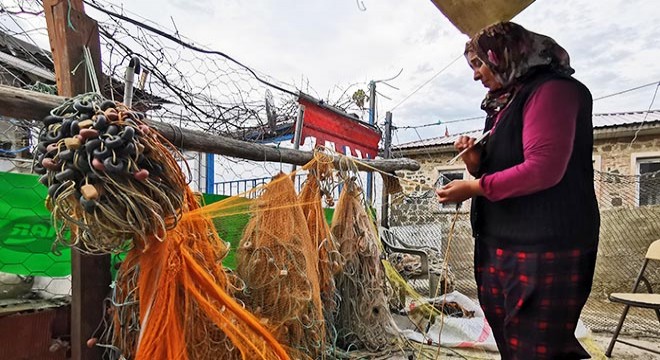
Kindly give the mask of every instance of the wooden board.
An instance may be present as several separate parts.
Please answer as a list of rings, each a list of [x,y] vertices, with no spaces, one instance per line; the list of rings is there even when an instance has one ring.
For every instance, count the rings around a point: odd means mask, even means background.
[[[535,1],[533,0],[431,0],[440,11],[463,33],[471,37],[484,27],[498,22],[510,20]]]

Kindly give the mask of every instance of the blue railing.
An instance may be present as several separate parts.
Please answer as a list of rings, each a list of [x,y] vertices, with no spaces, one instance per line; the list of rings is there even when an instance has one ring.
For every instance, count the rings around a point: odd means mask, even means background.
[[[267,183],[270,181],[272,177],[262,177],[258,178],[233,180],[214,183],[214,194],[232,196],[242,194],[252,189]],[[300,192],[303,183],[307,175],[305,174],[299,174],[295,176],[294,183],[297,192]],[[247,194],[247,198],[254,198],[258,195],[254,192]]]

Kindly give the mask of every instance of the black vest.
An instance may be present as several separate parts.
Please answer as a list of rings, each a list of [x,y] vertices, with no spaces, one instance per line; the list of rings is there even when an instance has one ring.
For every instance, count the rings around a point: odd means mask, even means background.
[[[471,213],[473,236],[479,241],[503,248],[538,251],[562,250],[580,248],[589,248],[597,246],[599,233],[600,219],[594,188],[592,155],[593,139],[592,116],[592,98],[588,89],[575,79],[547,73],[542,73],[529,78],[511,101],[499,120],[496,128],[482,149],[480,165],[477,176],[503,170],[522,163],[524,159],[522,137],[524,107],[528,99],[541,84],[552,79],[561,79],[572,82],[581,89],[580,104],[572,153],[565,174],[558,184],[550,188],[528,195],[492,202],[481,196],[473,198]]]

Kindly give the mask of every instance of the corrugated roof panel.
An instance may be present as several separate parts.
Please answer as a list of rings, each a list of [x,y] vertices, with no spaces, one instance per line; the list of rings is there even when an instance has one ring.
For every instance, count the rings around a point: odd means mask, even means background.
[[[599,128],[633,124],[645,122],[651,122],[660,121],[660,110],[652,110],[650,111],[644,111],[620,113],[614,113],[594,114],[593,123],[594,128]]]

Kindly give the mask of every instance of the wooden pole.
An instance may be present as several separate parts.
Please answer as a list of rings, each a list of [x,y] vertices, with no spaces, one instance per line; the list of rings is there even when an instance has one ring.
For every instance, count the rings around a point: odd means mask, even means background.
[[[102,80],[99,34],[97,22],[84,14],[83,4],[82,0],[44,0],[44,7],[51,50],[55,67],[55,75],[59,95],[69,97],[90,91],[91,87],[84,66],[83,46],[87,46],[90,50],[96,71],[97,79]]]
[[[167,139],[178,147],[186,150],[217,154],[250,160],[280,162],[298,165],[304,165],[313,158],[313,152],[281,148],[247,142],[223,136],[212,135],[199,131],[189,130],[167,123],[150,120],[148,124],[159,131]],[[64,102],[66,98],[0,85],[0,115],[24,119],[41,119],[47,115],[49,111]],[[390,173],[399,170],[407,170],[414,171],[419,170],[420,166],[418,162],[405,158],[396,159],[365,159],[361,161],[373,168]],[[359,165],[359,170],[372,170],[367,167]],[[340,158],[336,158],[337,165]]]
[[[385,159],[389,159],[391,156],[391,146],[392,124],[392,112],[386,112],[383,144],[384,150],[382,155]],[[381,205],[381,226],[389,229],[389,194],[384,184],[382,188]]]
[[[92,88],[86,76],[83,52],[83,47],[87,46],[90,50],[97,74],[97,79],[101,79],[100,73],[101,65],[98,25],[96,21],[84,15],[83,0],[43,0],[44,8],[52,54],[54,61],[57,86],[59,95],[70,97],[87,92]],[[111,280],[109,255],[93,256],[84,255],[76,249],[72,252],[71,352],[73,360],[94,360],[102,358],[102,351],[101,347],[87,347],[87,340],[98,335],[94,333],[104,317],[104,300],[109,293]],[[72,230],[72,236],[76,236]]]

